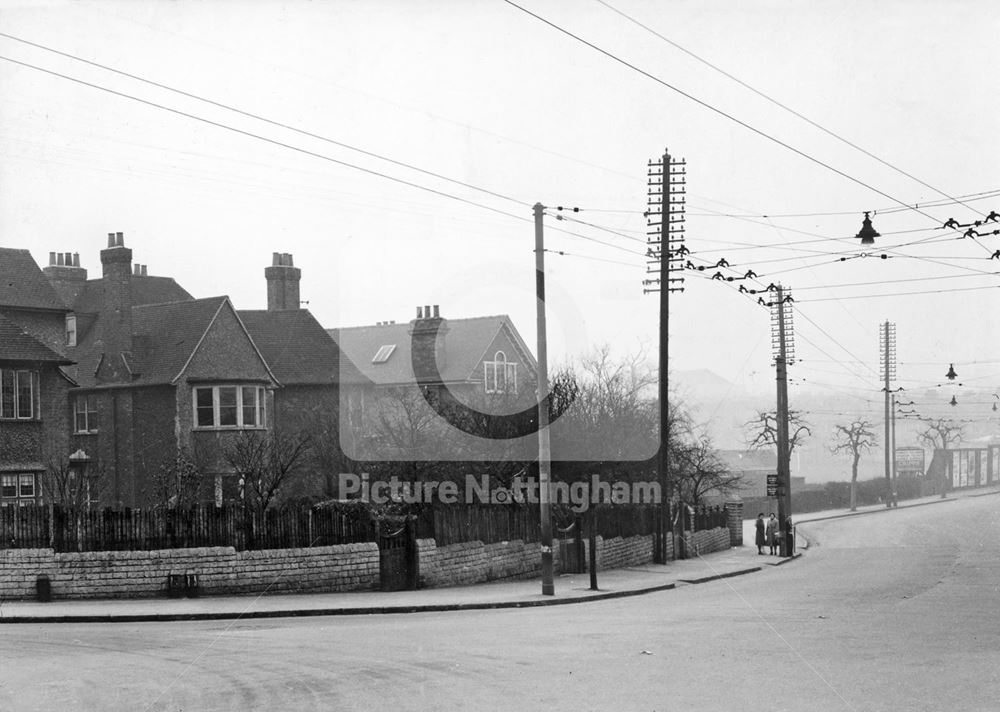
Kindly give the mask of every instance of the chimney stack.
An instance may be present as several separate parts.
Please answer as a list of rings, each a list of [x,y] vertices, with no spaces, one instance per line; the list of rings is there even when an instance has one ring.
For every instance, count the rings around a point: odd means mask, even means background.
[[[61,252],[49,251],[49,265],[43,268],[43,272],[67,307],[72,308],[77,296],[87,280],[87,270],[80,268],[78,253]]]
[[[265,276],[267,283],[267,307],[268,311],[299,309],[301,305],[299,284],[301,277],[301,269],[294,267],[292,254],[273,252],[272,257],[272,265],[265,268]]]
[[[409,333],[413,341],[413,348],[421,353],[426,358],[433,353],[439,373],[445,369],[447,361],[446,356],[446,336],[449,329],[446,320],[440,317],[439,305],[430,306],[426,305],[417,307],[417,318],[411,322]]]
[[[132,300],[131,289],[132,267],[132,250],[125,247],[123,233],[108,233],[108,248],[101,251],[100,255],[103,271],[103,289],[104,297],[100,314],[101,336],[104,348],[104,355],[97,379],[104,381],[119,381],[128,380],[128,374],[121,357],[121,353],[132,353]]]

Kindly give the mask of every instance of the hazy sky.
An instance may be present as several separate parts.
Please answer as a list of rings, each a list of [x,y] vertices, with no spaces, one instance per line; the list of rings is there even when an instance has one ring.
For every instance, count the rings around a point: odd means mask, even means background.
[[[952,361],[966,384],[995,389],[1000,381],[997,317],[1000,235],[961,240],[937,226],[952,216],[965,223],[1000,209],[997,8],[990,2],[582,2],[525,0],[524,7],[654,76],[841,172],[822,167],[579,42],[501,0],[0,3],[0,31],[317,135],[317,139],[0,36],[0,55],[158,104],[161,108],[0,60],[0,245],[29,248],[43,266],[50,250],[77,252],[94,277],[108,231],[120,231],[150,274],[172,276],[197,297],[228,293],[239,309],[265,307],[264,269],[273,251],[290,252],[303,270],[302,297],[326,327],[412,319],[415,305],[440,304],[444,317],[508,313],[535,347],[532,203],[581,207],[577,219],[605,228],[546,219],[548,253],[550,351],[555,362],[606,341],[625,352],[646,346],[655,357],[658,300],[642,294],[647,161],[667,148],[688,161],[688,247],[700,264],[726,258],[737,274],[753,268],[764,284],[780,280],[794,290],[798,358],[791,375],[812,385],[878,399],[878,322],[897,323],[900,383],[912,388],[938,384]],[[672,301],[671,356],[674,370],[707,369],[750,389],[771,388],[769,314],[731,285],[700,274]],[[985,193],[972,202],[901,211],[896,200],[922,205],[947,198],[825,134],[666,42],[675,43],[951,197]],[[869,251],[892,258],[863,257],[855,234],[867,209],[882,236]],[[344,144],[490,191],[474,190],[346,148]],[[479,204],[473,205],[344,166],[344,162]],[[276,143],[167,111],[169,107]]]

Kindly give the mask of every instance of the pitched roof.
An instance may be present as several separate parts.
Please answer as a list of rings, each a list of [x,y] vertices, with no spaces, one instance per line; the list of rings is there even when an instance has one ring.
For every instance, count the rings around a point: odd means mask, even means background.
[[[27,249],[0,248],[0,306],[31,309],[56,310],[66,312],[66,308],[42,271]]]
[[[28,334],[18,325],[0,315],[0,361],[34,361],[49,362],[60,365],[67,365],[73,362],[57,353],[32,336]]]
[[[365,376],[377,384],[384,385],[414,383],[414,376],[411,363],[411,323],[377,325],[327,330],[343,351]],[[439,365],[443,383],[456,383],[476,380],[479,376],[476,370],[494,339],[504,330],[521,352],[520,356],[531,370],[536,370],[536,362],[507,315],[490,316],[444,320],[448,330],[445,336],[443,364]],[[387,360],[373,364],[373,359],[383,346],[394,346]]]
[[[340,348],[309,311],[304,309],[275,310],[242,310],[237,312],[264,358],[280,383],[290,385],[346,383],[358,383],[366,381],[357,366],[343,353]]]
[[[130,280],[132,305],[137,306],[177,302],[194,299],[191,295],[170,277],[140,276],[133,275]],[[74,301],[66,306],[78,313],[97,313],[101,311],[104,297],[103,278],[87,280],[77,295]]]
[[[225,296],[133,307],[132,316],[133,353],[129,365],[138,375],[131,385],[169,384],[180,373],[220,309],[229,299]],[[95,374],[104,352],[99,318],[96,327],[90,330],[83,342],[69,352],[76,358],[78,366],[70,372],[81,387],[96,386]]]
[[[227,295],[207,298],[132,307],[133,353],[139,375],[134,384],[164,384],[172,382],[181,372],[222,307],[228,300]]]

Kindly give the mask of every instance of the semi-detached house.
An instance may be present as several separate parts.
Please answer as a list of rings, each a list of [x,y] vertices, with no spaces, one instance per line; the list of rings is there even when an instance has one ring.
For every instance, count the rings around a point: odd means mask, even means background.
[[[48,266],[41,271],[26,249],[0,252],[0,272],[29,275],[18,280],[4,280],[9,289],[0,291],[0,316],[11,315],[11,324],[22,328],[24,337],[0,350],[3,371],[34,385],[34,430],[45,428],[50,445],[36,447],[30,458],[20,451],[0,452],[0,467],[17,476],[18,493],[33,491],[20,477],[31,471],[36,495],[48,460],[86,454],[90,475],[101,474],[101,504],[133,507],[151,504],[156,476],[180,451],[193,458],[204,474],[200,498],[218,502],[236,494],[236,480],[222,453],[241,430],[270,431],[324,422],[336,434],[340,381],[357,370],[341,359],[339,349],[298,299],[300,272],[288,254],[275,253],[272,265],[265,269],[269,309],[238,312],[227,296],[196,299],[171,278],[148,275],[147,266],[135,263],[121,233],[111,233],[101,256],[102,277],[90,280],[76,253],[50,253]],[[0,401],[0,446],[12,440]],[[30,355],[31,375],[17,376]],[[23,417],[10,419],[24,432]]]

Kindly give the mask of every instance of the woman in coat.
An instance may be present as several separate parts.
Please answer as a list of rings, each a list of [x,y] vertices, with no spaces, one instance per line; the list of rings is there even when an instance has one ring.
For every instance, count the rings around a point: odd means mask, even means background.
[[[755,542],[758,549],[758,554],[763,555],[762,547],[766,544],[765,522],[763,513],[759,513],[755,523]]]
[[[766,539],[770,548],[770,554],[774,556],[777,552],[777,548],[779,545],[778,539],[779,535],[779,523],[774,513],[771,513],[766,523]]]

